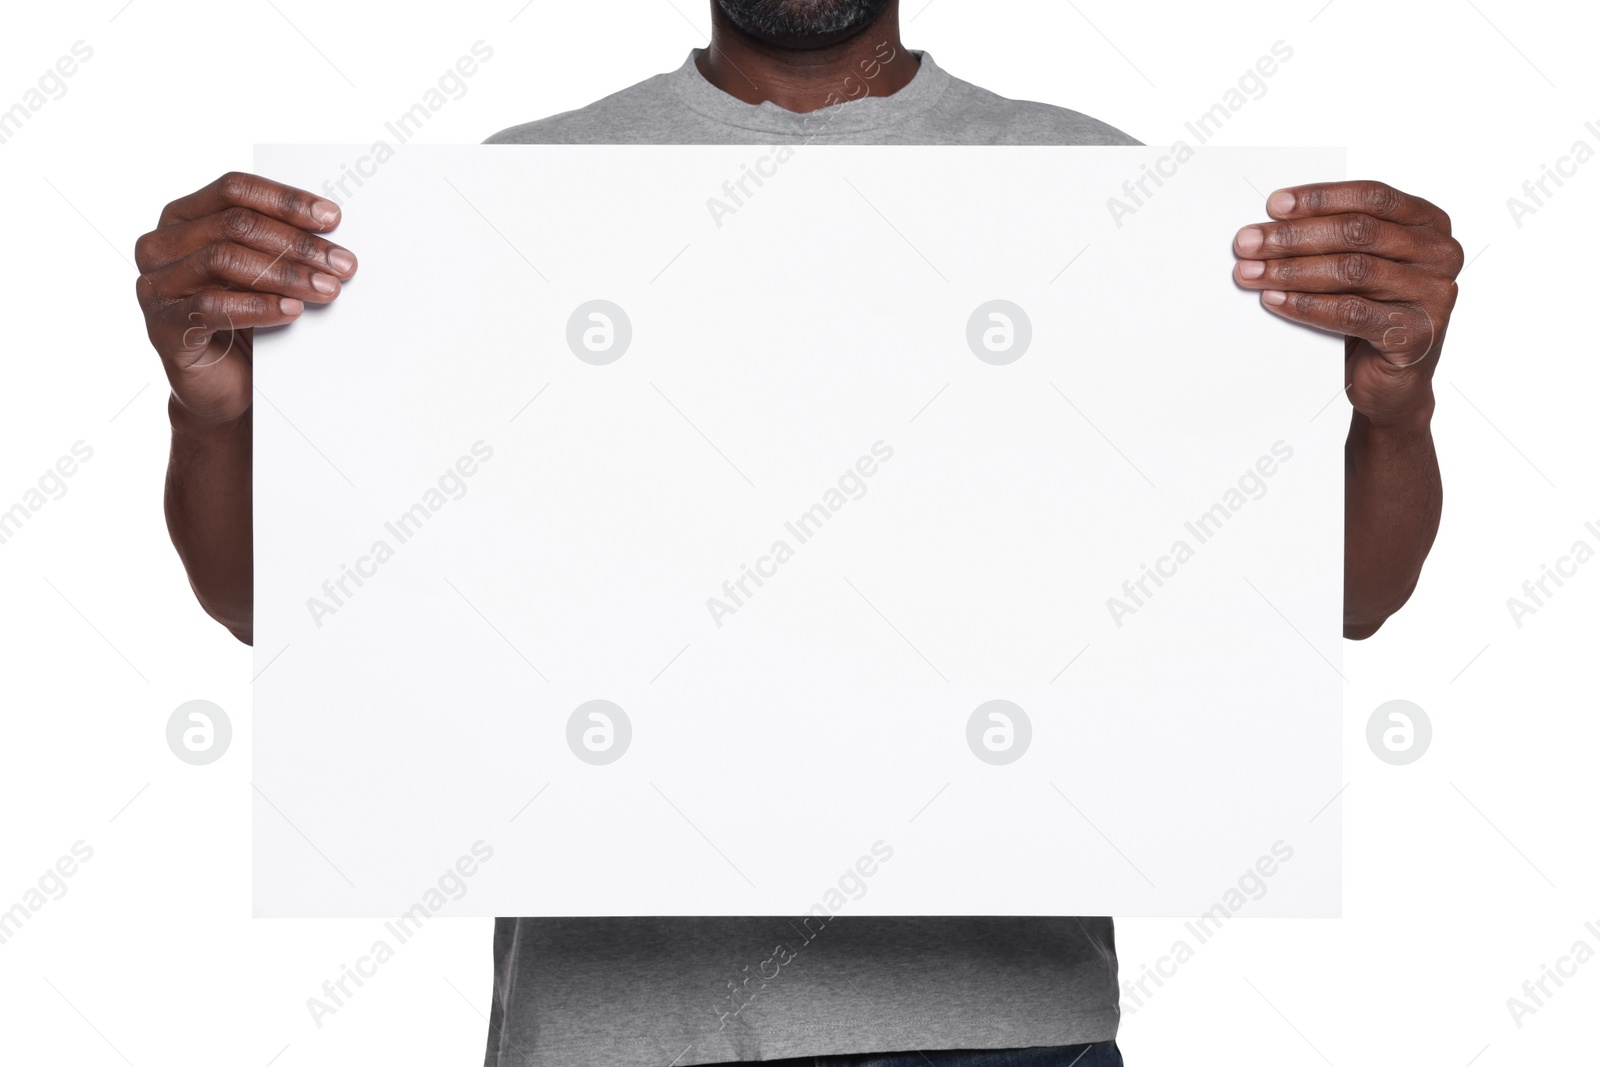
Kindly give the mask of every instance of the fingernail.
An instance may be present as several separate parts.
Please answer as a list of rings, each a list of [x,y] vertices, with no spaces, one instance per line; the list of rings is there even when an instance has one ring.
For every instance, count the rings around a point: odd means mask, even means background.
[[[332,275],[319,272],[314,272],[310,281],[314,289],[322,293],[329,294],[337,292],[339,285],[338,279]]]
[[[1284,291],[1271,290],[1263,290],[1261,296],[1263,303],[1275,306],[1285,304],[1288,295]]]
[[[331,202],[324,200],[315,200],[311,207],[311,214],[318,223],[324,225],[330,225],[339,218],[339,208]]]
[[[1236,246],[1241,253],[1248,254],[1256,251],[1264,244],[1264,234],[1262,230],[1256,227],[1248,227],[1239,231],[1236,237]]]
[[[1239,262],[1239,272],[1242,279],[1251,280],[1258,279],[1264,275],[1266,268],[1265,262],[1253,260],[1244,260]]]
[[[335,270],[342,274],[347,274],[354,270],[356,263],[355,257],[348,251],[342,248],[334,247],[327,253],[327,261]]]
[[[1278,216],[1285,216],[1294,208],[1296,201],[1294,194],[1287,190],[1277,190],[1269,197],[1267,203],[1269,213]]]
[[[283,314],[290,315],[298,315],[303,311],[304,305],[303,301],[295,298],[280,298],[280,309]]]

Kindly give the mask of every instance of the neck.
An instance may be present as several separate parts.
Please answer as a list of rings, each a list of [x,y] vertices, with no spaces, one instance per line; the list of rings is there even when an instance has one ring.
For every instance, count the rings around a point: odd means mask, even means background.
[[[782,43],[761,39],[744,32],[729,20],[717,3],[711,3],[713,30],[710,46],[697,58],[699,72],[715,87],[750,105],[769,101],[786,110],[805,113],[868,96],[887,96],[908,85],[916,73],[920,62],[900,43],[897,2],[892,2],[874,22],[841,41]]]

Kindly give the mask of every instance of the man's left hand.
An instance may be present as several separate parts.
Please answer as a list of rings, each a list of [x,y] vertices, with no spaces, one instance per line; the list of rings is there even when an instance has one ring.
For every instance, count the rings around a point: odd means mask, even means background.
[[[1346,336],[1346,391],[1355,409],[1378,425],[1426,425],[1433,408],[1431,380],[1457,294],[1456,277],[1464,265],[1463,248],[1451,235],[1450,218],[1434,204],[1376,181],[1346,181],[1293,187],[1276,191],[1267,199],[1267,212],[1276,220],[1247,226],[1236,234],[1234,279],[1243,287],[1261,292],[1262,305],[1280,316]]]

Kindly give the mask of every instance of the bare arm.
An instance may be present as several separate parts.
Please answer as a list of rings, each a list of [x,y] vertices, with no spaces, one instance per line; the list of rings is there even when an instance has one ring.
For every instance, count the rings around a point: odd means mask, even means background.
[[[174,399],[168,403],[173,429],[165,491],[165,513],[170,537],[184,566],[194,593],[204,609],[243,643],[253,644],[252,442],[251,411],[230,423],[209,426],[195,422]]]
[[[1344,620],[1345,637],[1359,641],[1370,636],[1411,597],[1438,529],[1442,505],[1442,482],[1428,421],[1410,425],[1381,426],[1355,411],[1346,445]]]

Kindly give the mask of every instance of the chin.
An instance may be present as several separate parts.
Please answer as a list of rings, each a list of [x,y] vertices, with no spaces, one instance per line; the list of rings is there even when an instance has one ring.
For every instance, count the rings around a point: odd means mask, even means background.
[[[851,38],[876,22],[889,7],[891,0],[717,0],[717,5],[725,16],[740,30],[761,40],[787,47],[823,47]]]

